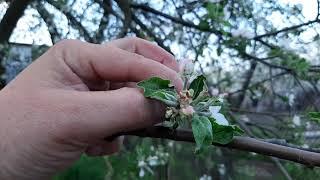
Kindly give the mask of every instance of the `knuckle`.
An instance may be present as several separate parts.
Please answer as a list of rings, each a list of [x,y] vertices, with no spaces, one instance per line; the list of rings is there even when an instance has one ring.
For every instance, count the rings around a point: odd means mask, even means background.
[[[143,40],[141,38],[135,37],[128,37],[129,42],[134,43],[138,43],[136,42]]]
[[[54,45],[55,48],[63,50],[64,49],[67,47],[72,47],[73,45],[77,45],[79,42],[79,40],[75,40],[65,39],[60,41]]]
[[[75,49],[80,45],[81,41],[79,40],[74,40],[64,39],[55,44],[52,48],[53,53],[62,58],[65,59],[70,56]]]
[[[136,58],[138,62],[143,62],[143,60],[147,59],[143,56],[139,54],[133,54],[135,58]]]

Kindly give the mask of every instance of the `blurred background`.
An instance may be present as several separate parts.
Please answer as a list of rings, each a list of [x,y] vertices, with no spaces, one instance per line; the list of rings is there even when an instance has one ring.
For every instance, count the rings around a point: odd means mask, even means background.
[[[62,39],[77,39],[94,43],[102,43],[122,37],[135,36],[152,41],[171,53],[177,58],[189,58],[195,61],[197,71],[206,75],[210,91],[214,95],[224,97],[229,109],[228,120],[245,130],[247,136],[263,139],[269,142],[320,153],[320,119],[309,117],[308,112],[318,111],[320,107],[320,92],[319,88],[320,62],[319,58],[320,36],[319,1],[315,0],[153,0],[37,0],[0,0],[0,86],[3,87],[34,60],[54,44]],[[199,156],[194,155],[194,144],[157,139],[126,137],[121,152],[113,156],[90,158],[85,155],[69,169],[57,175],[54,180],[63,180],[146,179],[169,180],[173,179],[226,180],[276,179],[283,180],[299,179],[304,180],[320,179],[320,168],[312,169],[302,165],[261,155],[218,147],[212,147]]]

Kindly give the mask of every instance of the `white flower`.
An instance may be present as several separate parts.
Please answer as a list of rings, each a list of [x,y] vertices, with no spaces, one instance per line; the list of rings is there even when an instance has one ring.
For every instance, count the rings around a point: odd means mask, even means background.
[[[211,114],[211,118],[212,117],[217,121],[215,122],[221,125],[229,125],[229,124],[224,115],[220,113],[219,112],[221,108],[221,106],[211,106],[210,105],[209,110]]]
[[[235,37],[241,37],[245,38],[250,39],[254,37],[254,32],[252,31],[247,27],[244,27],[243,25],[241,26],[237,29],[232,29],[231,32],[232,36]]]
[[[291,47],[292,41],[293,40],[289,38],[285,38],[281,40],[278,42],[278,44],[279,46],[284,48],[288,50],[293,50],[292,45]]]
[[[205,175],[201,176],[199,180],[212,180],[212,177],[208,175],[204,174]]]
[[[148,164],[151,166],[157,166],[158,164],[158,157],[156,156],[149,156],[147,160],[148,160]]]
[[[222,103],[224,102],[224,98],[229,94],[225,93],[221,93],[223,94],[219,94],[218,97],[218,101]]]
[[[311,123],[309,122],[306,123],[306,128],[309,129],[312,127]]]
[[[301,125],[301,121],[299,116],[295,115],[294,115],[293,119],[293,123],[297,126],[300,126]]]
[[[139,177],[144,177],[145,173],[144,169],[142,167],[139,172]]]
[[[219,95],[219,89],[211,87],[210,88],[210,93],[212,96],[216,96]]]
[[[183,74],[190,75],[194,72],[194,64],[192,60],[191,59],[183,58],[185,59],[181,59],[179,62],[179,72]]]
[[[142,160],[138,162],[138,167],[141,167],[139,168],[146,166],[146,165],[145,161]]]
[[[226,169],[224,164],[219,164],[218,166],[218,170],[220,174],[224,175],[226,173]]]
[[[240,116],[241,118],[240,119],[245,122],[250,122],[250,120],[246,115],[242,115]]]
[[[303,144],[302,147],[305,148],[309,148],[309,145],[307,144]]]
[[[295,95],[292,93],[290,93],[288,97],[288,103],[290,107],[291,105],[291,108],[294,104],[295,99]]]
[[[229,19],[231,15],[231,12],[227,9],[230,7],[226,6],[223,8],[224,18],[225,19]]]

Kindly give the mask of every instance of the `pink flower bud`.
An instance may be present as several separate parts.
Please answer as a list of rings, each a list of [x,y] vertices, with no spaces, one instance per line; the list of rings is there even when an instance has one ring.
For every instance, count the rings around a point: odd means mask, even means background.
[[[189,105],[181,109],[181,112],[186,115],[192,115],[195,111],[193,107]]]

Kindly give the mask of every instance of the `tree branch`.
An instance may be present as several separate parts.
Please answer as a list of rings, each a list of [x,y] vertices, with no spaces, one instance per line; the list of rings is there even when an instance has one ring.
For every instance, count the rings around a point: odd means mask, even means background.
[[[257,65],[257,62],[255,61],[253,62],[251,62],[250,69],[247,71],[245,80],[242,86],[242,90],[238,97],[236,102],[235,103],[234,107],[239,108],[241,105],[245,97],[246,91],[247,90],[249,86],[255,70]]]
[[[22,16],[24,12],[24,11],[27,7],[27,5],[32,1],[30,0],[15,0],[11,2],[10,5],[2,19],[0,23],[0,43],[8,42],[9,39],[18,21]]]
[[[90,34],[77,19],[73,15],[71,12],[64,10],[62,8],[58,2],[52,0],[48,0],[47,2],[57,9],[58,9],[66,16],[69,21],[70,19],[71,24],[76,27],[79,31],[82,36],[83,34],[84,39],[88,42],[94,42],[94,40],[90,35]]]
[[[222,32],[219,31],[213,28],[201,28],[200,26],[196,25],[191,22],[186,21],[182,19],[175,17],[172,16],[161,12],[150,7],[142,4],[130,4],[131,8],[141,9],[141,10],[155,14],[170,20],[175,23],[180,24],[184,26],[193,28],[201,31],[214,33],[214,34],[218,35],[222,35]]]
[[[140,26],[142,30],[146,32],[148,35],[149,36],[154,39],[155,42],[161,47],[170,53],[173,54],[171,50],[168,46],[164,45],[163,40],[159,38],[145,25],[133,14],[132,13],[132,18],[134,22],[135,22]]]
[[[214,143],[213,145],[217,146],[230,148],[244,151],[248,151],[253,152],[264,155],[271,156],[291,161],[309,166],[309,167],[320,166],[320,154],[284,146],[270,143],[259,140],[253,138],[236,136],[233,141],[228,144],[224,145]],[[192,132],[189,130],[181,129],[173,130],[167,127],[159,126],[152,127],[138,130],[121,133],[115,135],[105,139],[108,141],[114,137],[125,135],[129,135],[143,137],[157,138],[168,139],[177,141],[194,142],[194,138]]]
[[[127,33],[131,23],[132,17],[132,12],[131,12],[129,0],[115,0],[119,6],[123,13],[124,14],[124,18],[122,22],[123,22],[123,26],[120,32],[117,36],[117,38],[123,38]]]
[[[253,84],[249,87],[246,89],[249,89],[253,87],[257,86],[264,83],[268,81],[270,81],[275,78],[286,75],[289,73],[286,71],[279,73],[270,77],[266,79],[264,79],[260,81]],[[228,96],[232,96],[233,95],[241,92],[245,90],[242,89],[241,89],[231,92],[228,93]]]
[[[103,11],[103,15],[100,20],[98,29],[97,29],[93,38],[95,43],[101,43],[103,40],[104,36],[104,32],[107,27],[109,20],[108,15],[110,14],[111,10],[111,4],[110,0],[103,0],[103,2],[96,0],[93,1],[98,4],[102,7]]]
[[[258,40],[262,38],[264,38],[270,36],[274,36],[280,33],[293,30],[301,27],[315,23],[316,23],[320,22],[320,21],[317,17],[317,19],[310,21],[297,25],[296,25],[289,27],[284,28],[280,30],[268,33],[261,35],[256,36],[252,39],[254,40]]]
[[[61,35],[58,30],[55,23],[53,21],[53,15],[47,11],[45,7],[44,7],[42,3],[38,2],[36,2],[34,6],[47,26],[49,34],[50,34],[51,38],[52,44],[54,44],[60,40],[61,39]]]

